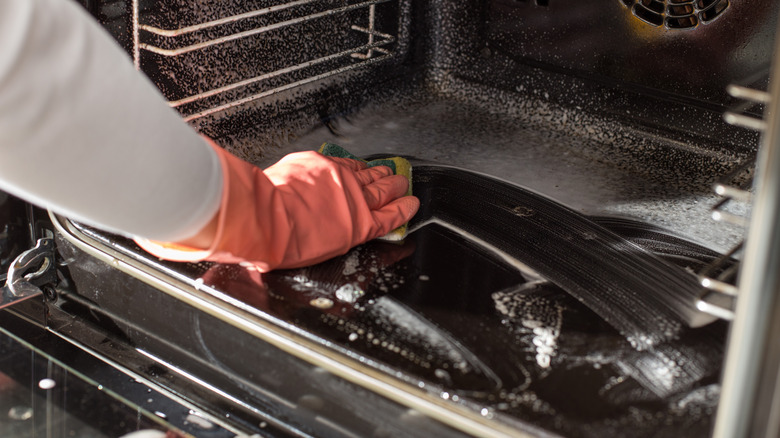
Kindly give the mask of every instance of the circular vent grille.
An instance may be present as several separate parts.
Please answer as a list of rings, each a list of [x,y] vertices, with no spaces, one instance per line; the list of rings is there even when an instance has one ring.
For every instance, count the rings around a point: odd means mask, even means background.
[[[621,0],[624,5],[629,8],[634,15],[643,21],[654,26],[664,26],[671,29],[693,28],[699,24],[709,22],[719,17],[729,7],[729,0]]]

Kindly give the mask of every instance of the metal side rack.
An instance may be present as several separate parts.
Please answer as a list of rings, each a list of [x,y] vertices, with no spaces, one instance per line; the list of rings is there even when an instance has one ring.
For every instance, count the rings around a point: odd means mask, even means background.
[[[734,285],[740,266],[740,260],[745,241],[741,241],[720,257],[703,269],[698,275],[703,289],[697,304],[697,308],[702,311],[725,320],[733,320],[735,303],[738,293],[738,288]],[[712,220],[729,223],[745,227],[748,225],[745,208],[751,203],[752,196],[748,188],[752,183],[752,175],[755,164],[755,157],[751,157],[744,163],[727,175],[713,184],[714,191],[724,198],[712,207]],[[728,209],[732,204],[738,204],[741,215]]]
[[[164,28],[143,22],[149,18],[140,9],[139,0],[132,0],[133,59],[137,69],[141,69],[143,58],[156,55],[156,65],[172,66],[168,76],[181,80],[205,78],[204,83],[189,83],[168,94],[170,105],[180,111],[186,121],[194,120],[386,60],[393,57],[398,30],[397,13],[395,20],[379,20],[383,8],[388,11],[384,16],[391,16],[399,0],[377,0],[340,2],[338,7],[325,0],[301,0],[285,2],[228,16],[207,19],[198,23],[171,28]],[[308,41],[307,26],[327,26],[328,41]],[[395,29],[383,30],[380,21],[388,28],[387,22],[395,22]],[[266,49],[272,43],[275,50]]]
[[[703,289],[697,302],[697,308],[704,312],[725,320],[733,321],[738,289],[735,285],[740,267],[740,261],[744,247],[744,241],[741,241],[720,257],[699,272],[699,278]],[[752,189],[756,164],[756,155],[751,155],[741,164],[729,173],[716,181],[712,186],[715,193],[723,198],[711,208],[712,220],[723,222],[747,228],[749,224],[749,207],[753,201]],[[770,102],[769,93],[740,85],[730,85],[726,91],[734,98],[740,99],[740,103],[724,114],[724,120],[732,125],[762,132],[766,131],[766,121],[751,114],[761,110]]]

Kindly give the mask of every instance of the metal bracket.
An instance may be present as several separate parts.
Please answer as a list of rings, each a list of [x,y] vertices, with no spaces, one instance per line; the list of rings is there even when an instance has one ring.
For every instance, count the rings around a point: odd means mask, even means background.
[[[42,238],[37,241],[36,246],[20,254],[13,262],[9,268],[6,283],[2,288],[2,297],[0,297],[0,309],[36,296],[43,294],[42,286],[56,282],[56,273],[54,243],[53,238]]]
[[[696,305],[699,310],[725,320],[733,320],[736,301],[739,294],[738,288],[733,284],[739,271],[740,264],[736,255],[742,251],[743,243],[739,243],[727,253],[722,255],[699,273],[700,283],[704,288],[699,296]]]

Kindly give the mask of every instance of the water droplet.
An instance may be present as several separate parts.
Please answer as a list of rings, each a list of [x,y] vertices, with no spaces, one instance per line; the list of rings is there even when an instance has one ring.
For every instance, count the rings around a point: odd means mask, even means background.
[[[327,298],[322,297],[318,297],[310,301],[310,305],[317,308],[324,309],[329,309],[333,307],[334,303],[333,301]]]
[[[442,369],[435,369],[434,374],[438,379],[443,380],[450,383],[451,379],[450,374],[446,371]]]
[[[349,336],[349,341],[354,341],[358,339],[358,334],[356,333],[351,333]]]
[[[350,283],[342,286],[335,292],[336,298],[344,302],[351,303],[355,303],[359,298],[365,294],[365,293],[361,288],[356,285]]]
[[[25,406],[14,406],[9,409],[8,413],[8,417],[13,420],[22,421],[32,418],[33,412],[32,408]]]
[[[56,386],[56,382],[52,379],[48,378],[43,378],[45,379],[40,380],[38,384],[39,388],[47,390],[54,388]]]
[[[417,277],[422,281],[429,281],[430,279],[431,278],[427,275],[424,275],[424,274]]]
[[[167,415],[164,413],[159,411],[155,411],[154,414],[163,419],[167,419]]]
[[[195,426],[206,430],[211,429],[215,426],[211,422],[202,417],[198,414],[190,410],[190,414],[186,417],[185,421]]]

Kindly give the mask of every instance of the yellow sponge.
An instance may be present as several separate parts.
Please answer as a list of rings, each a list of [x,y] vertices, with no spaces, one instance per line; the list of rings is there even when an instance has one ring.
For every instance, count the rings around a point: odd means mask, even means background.
[[[401,157],[393,157],[373,160],[369,161],[363,160],[352,154],[340,146],[326,142],[320,147],[319,151],[322,155],[337,157],[354,159],[366,162],[369,167],[384,165],[391,168],[396,175],[403,175],[409,182],[409,187],[406,195],[412,195],[412,167],[408,160]],[[405,238],[408,230],[408,223],[397,228],[379,239],[390,241],[399,241]]]

